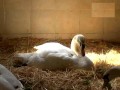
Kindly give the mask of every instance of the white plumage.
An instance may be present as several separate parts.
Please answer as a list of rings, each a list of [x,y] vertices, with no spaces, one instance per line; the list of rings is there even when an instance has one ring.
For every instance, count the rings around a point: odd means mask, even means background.
[[[19,53],[14,56],[21,61],[22,61],[23,64],[26,64],[31,66],[31,65],[35,66],[39,68],[53,70],[63,69],[70,68],[77,68],[88,69],[92,69],[94,66],[91,60],[85,56],[85,49],[84,51],[85,45],[85,40],[83,35],[79,34],[79,35],[74,36],[71,43],[71,49],[59,43],[55,42],[51,42],[47,43],[37,46],[33,47],[37,49],[37,51],[32,53]]]
[[[7,68],[0,64],[0,90],[24,90],[23,87],[23,86],[19,80],[17,80],[17,79]]]

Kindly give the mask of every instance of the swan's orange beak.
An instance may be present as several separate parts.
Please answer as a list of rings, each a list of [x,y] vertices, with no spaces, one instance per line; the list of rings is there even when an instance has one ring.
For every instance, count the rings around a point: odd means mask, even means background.
[[[82,56],[85,56],[85,44],[82,44],[81,52]]]

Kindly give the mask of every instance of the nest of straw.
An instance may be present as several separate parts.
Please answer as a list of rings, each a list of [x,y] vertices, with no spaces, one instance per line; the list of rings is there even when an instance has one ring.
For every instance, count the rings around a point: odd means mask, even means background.
[[[23,37],[25,38],[20,38],[8,39],[0,40],[0,63],[7,67],[17,78],[21,81],[25,88],[25,90],[101,90],[102,85],[103,83],[102,76],[105,71],[112,66],[114,65],[110,64],[109,64],[104,61],[99,61],[95,63],[95,68],[97,68],[93,71],[86,71],[78,69],[74,70],[75,69],[70,70],[60,71],[48,71],[50,70],[45,71],[41,69],[39,69],[35,67],[27,67],[29,66],[21,67],[17,68],[13,67],[13,60],[12,58],[15,53],[20,52],[31,52],[36,51],[32,48],[36,45],[39,45],[43,43],[51,41],[55,41],[60,42],[60,43],[69,47],[70,45],[70,39],[62,40],[55,40],[41,39],[29,37]],[[118,43],[109,42],[105,41],[97,40],[86,40],[86,52],[93,52],[99,55],[100,53],[105,54],[111,50],[116,50],[117,54],[119,54],[120,52],[120,44]],[[115,90],[119,90],[120,89],[120,85],[119,83],[120,79],[119,78],[112,81],[112,85]]]

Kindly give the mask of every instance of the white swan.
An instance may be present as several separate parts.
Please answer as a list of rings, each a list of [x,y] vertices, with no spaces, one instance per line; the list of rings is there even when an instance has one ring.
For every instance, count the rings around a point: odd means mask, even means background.
[[[7,68],[0,64],[0,90],[24,90],[23,87],[23,86],[19,80],[17,80],[17,79]]]
[[[47,43],[37,46],[33,47],[37,49],[37,51],[32,53],[19,53],[15,55],[20,62],[21,60],[23,64],[32,65],[33,65],[39,68],[53,70],[63,69],[70,68],[77,68],[88,69],[86,70],[90,69],[91,70],[94,66],[91,60],[85,56],[85,39],[83,35],[79,34],[74,36],[71,42],[71,49],[56,42],[51,42]]]
[[[114,66],[112,67],[105,72],[103,76],[104,83],[103,84],[103,88],[108,88],[108,90],[111,90],[112,88],[110,83],[109,82],[114,79],[118,77],[120,77],[120,66]]]

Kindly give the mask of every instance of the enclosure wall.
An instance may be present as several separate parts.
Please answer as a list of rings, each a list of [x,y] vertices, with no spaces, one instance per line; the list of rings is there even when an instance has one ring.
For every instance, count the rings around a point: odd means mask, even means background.
[[[73,35],[80,33],[84,34],[88,39],[101,39],[115,41],[120,41],[120,0],[0,0],[0,32],[2,36],[7,37],[22,37],[31,36],[41,38],[57,38],[55,39],[64,38],[72,38]]]
[[[3,0],[0,0],[0,36],[1,38],[4,28],[4,11],[3,4]]]

